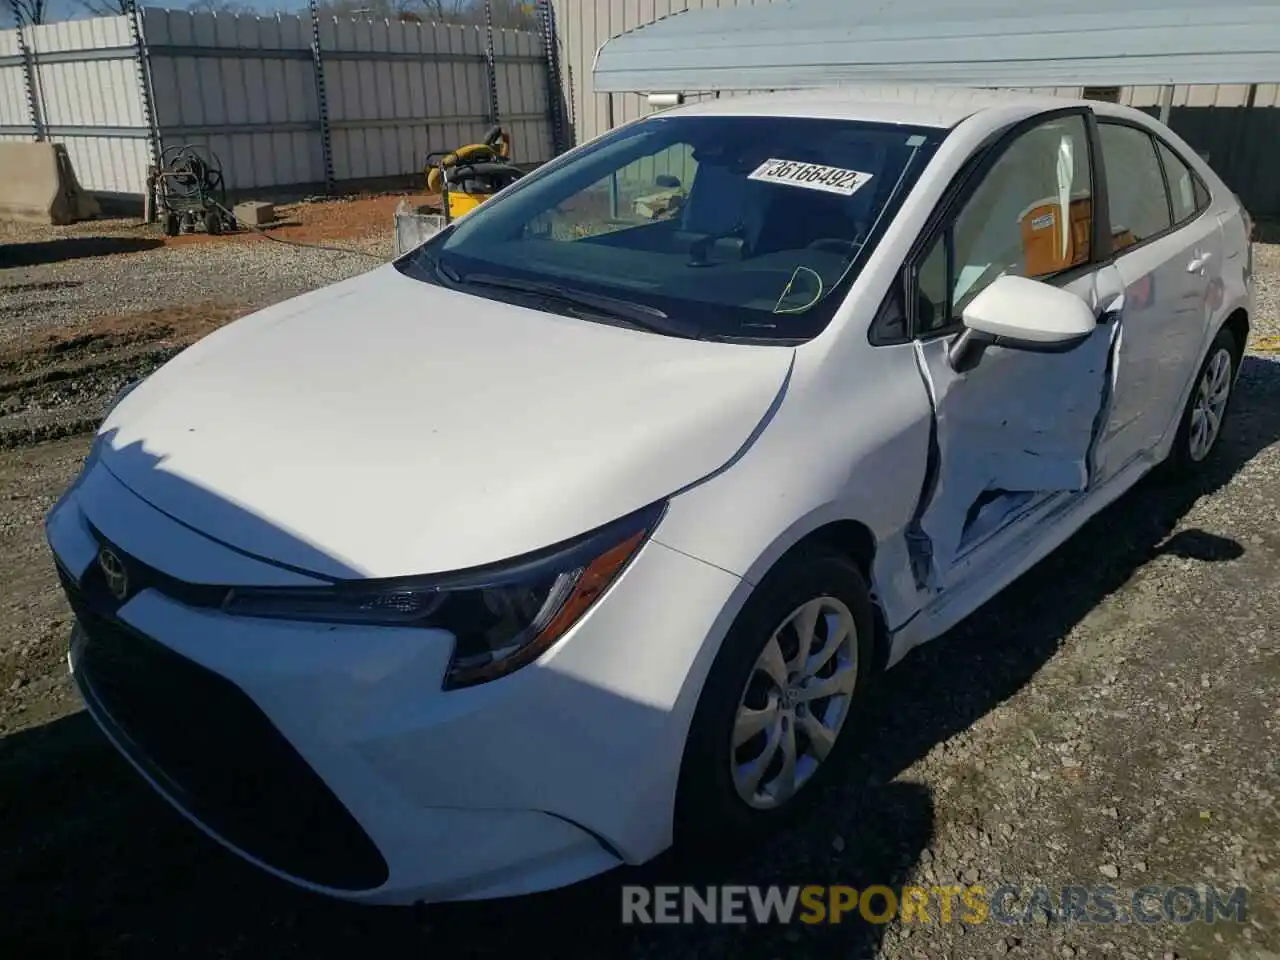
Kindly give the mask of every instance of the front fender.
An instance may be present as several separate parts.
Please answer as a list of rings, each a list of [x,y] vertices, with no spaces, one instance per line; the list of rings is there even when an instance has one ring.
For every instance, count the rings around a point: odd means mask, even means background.
[[[910,345],[875,347],[864,345],[852,367],[860,376],[826,376],[830,367],[801,348],[789,392],[754,444],[727,470],[675,496],[655,537],[659,542],[721,568],[755,585],[788,550],[819,528],[833,522],[853,519],[869,529],[877,545],[871,586],[891,627],[909,618],[919,607],[902,536],[919,497],[925,469],[931,413],[927,394],[919,376]]]

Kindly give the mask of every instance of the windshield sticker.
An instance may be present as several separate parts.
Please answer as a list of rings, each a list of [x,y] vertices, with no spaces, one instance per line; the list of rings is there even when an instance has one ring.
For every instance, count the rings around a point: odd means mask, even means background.
[[[873,174],[857,171],[803,162],[772,158],[767,160],[749,175],[749,179],[817,190],[850,197],[872,179]]]

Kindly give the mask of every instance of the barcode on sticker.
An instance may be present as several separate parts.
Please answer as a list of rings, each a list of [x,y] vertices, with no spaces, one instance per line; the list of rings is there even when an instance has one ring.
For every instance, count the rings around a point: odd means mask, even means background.
[[[817,190],[850,197],[874,176],[864,172],[790,160],[772,158],[765,161],[749,175],[749,179]]]

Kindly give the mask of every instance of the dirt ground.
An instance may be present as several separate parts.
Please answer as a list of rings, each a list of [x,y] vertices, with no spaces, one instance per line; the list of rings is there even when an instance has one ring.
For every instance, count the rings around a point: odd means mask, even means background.
[[[1037,568],[946,637],[917,651],[882,679],[857,720],[864,748],[847,777],[821,797],[801,824],[734,857],[694,863],[671,856],[561,891],[510,901],[413,909],[359,908],[302,893],[245,865],[199,833],[141,783],[82,712],[66,674],[65,647],[71,619],[53,574],[40,520],[80,466],[90,429],[113,391],[225,321],[326,277],[304,251],[296,277],[271,288],[246,283],[224,298],[161,291],[142,309],[99,309],[102,292],[63,303],[64,314],[0,307],[0,691],[0,957],[294,958],[349,957],[921,958],[1084,957],[1280,960],[1280,384],[1280,363],[1275,362],[1280,249],[1259,247],[1265,310],[1215,462],[1193,485],[1141,484]],[[1085,925],[1035,912],[1022,924],[868,924],[858,919],[827,927],[625,927],[619,924],[621,883],[932,885],[955,883],[1022,886],[1114,885],[1122,896],[1145,884],[1249,887],[1246,922]],[[267,240],[182,240],[128,253],[80,258],[74,282],[65,263],[0,262],[0,289],[61,282],[104,285],[141,263],[187,271],[206,261],[165,259],[184,246],[240,252],[206,263],[210,271],[275,269],[277,262],[253,260]],[[342,225],[316,207],[297,215],[307,240],[382,243],[396,198],[372,198],[344,207]]]

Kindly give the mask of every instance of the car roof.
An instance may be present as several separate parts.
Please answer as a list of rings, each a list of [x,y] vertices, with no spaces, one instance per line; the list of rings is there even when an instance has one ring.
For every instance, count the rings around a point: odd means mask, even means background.
[[[1029,116],[1042,111],[1078,105],[1107,108],[1099,112],[1128,114],[1137,112],[1122,107],[1052,95],[959,87],[919,86],[839,86],[768,93],[726,96],[704,99],[663,113],[735,116],[803,117],[891,123],[947,129],[980,112],[998,110],[1006,115],[1012,110]]]

